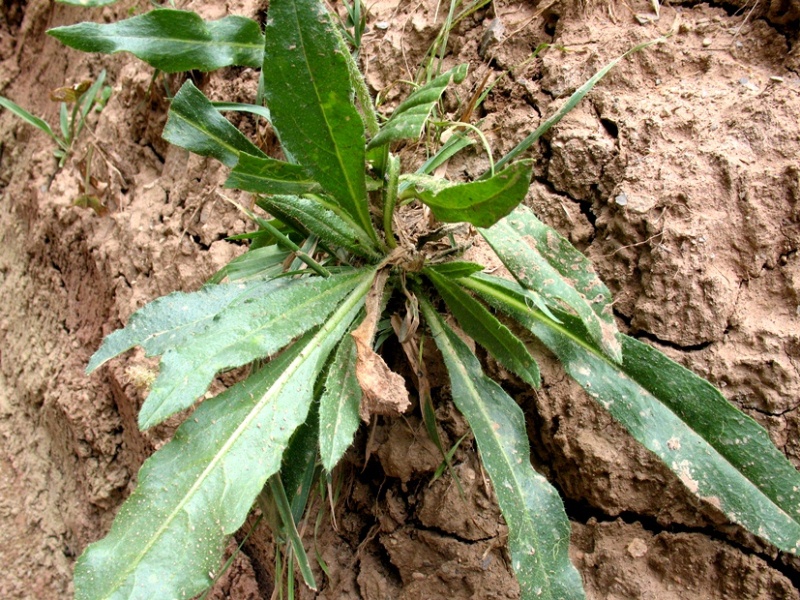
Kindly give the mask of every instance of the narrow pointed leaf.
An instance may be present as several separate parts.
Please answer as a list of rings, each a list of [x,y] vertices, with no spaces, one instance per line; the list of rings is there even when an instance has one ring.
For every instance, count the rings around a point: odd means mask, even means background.
[[[319,432],[319,446],[323,466],[329,474],[350,446],[360,423],[359,411],[362,395],[356,376],[356,368],[357,356],[355,342],[351,335],[347,335],[342,339],[326,379],[325,388],[320,401]]]
[[[155,9],[145,14],[110,24],[100,24],[88,22],[51,29],[47,32],[66,45],[84,52],[112,53],[129,52],[156,68],[168,73],[174,73],[193,70],[210,71],[229,66],[246,66],[257,68],[262,67],[264,37],[257,22],[241,16],[229,16],[219,20],[204,22],[195,12],[167,9]]]
[[[608,63],[577,89],[561,107],[515,147],[495,164],[495,168],[499,168],[507,164],[529,148],[543,135],[554,126],[567,114],[572,111],[575,107],[610,70],[626,57],[650,46],[664,41],[667,37],[661,37],[638,45]],[[485,178],[489,176],[488,172],[482,177]]]
[[[478,273],[484,270],[484,266],[479,264],[466,261],[453,261],[445,263],[432,265],[429,267],[440,275],[449,278],[467,277],[475,273]]]
[[[512,274],[522,286],[537,293],[553,309],[571,309],[584,323],[594,342],[615,360],[621,360],[621,351],[613,316],[607,308],[608,295],[594,291],[594,296],[588,299],[584,292],[599,289],[586,287],[591,278],[589,263],[575,263],[571,253],[565,258],[568,264],[570,260],[577,267],[574,274],[567,279],[558,269],[570,270],[558,260],[555,267],[550,261],[552,249],[548,248],[545,255],[539,252],[537,239],[524,227],[530,220],[520,221],[517,215],[524,215],[528,209],[522,209],[487,229],[480,229],[480,232]],[[582,276],[577,273],[582,269],[586,270]],[[517,218],[516,225],[510,222]]]
[[[272,355],[300,335],[323,322],[343,298],[365,278],[365,273],[346,273],[325,278],[311,278],[295,280],[269,294],[232,305],[212,320],[213,324],[178,348],[169,350],[162,356],[159,374],[139,413],[139,425],[143,429],[153,426],[174,413],[188,407],[204,393],[217,372],[244,365],[256,359]]]
[[[372,238],[376,237],[368,210],[365,177],[365,138],[363,121],[351,101],[352,91],[346,59],[342,54],[330,15],[319,0],[272,0],[266,26],[266,39],[264,63],[264,91],[274,124],[282,143],[295,159],[306,167],[314,178]]]
[[[508,545],[523,600],[543,599],[584,598],[580,576],[569,560],[570,525],[557,491],[531,467],[529,444],[521,409],[496,383],[484,375],[477,360],[466,345],[443,321],[426,300],[421,299],[420,306],[443,358],[451,381],[453,401],[468,421],[476,439],[484,466],[491,479],[504,518],[509,528]]]
[[[244,281],[255,278],[267,279],[279,276],[283,270],[283,263],[290,256],[290,252],[281,249],[276,245],[252,248],[245,253],[235,258],[211,277],[209,283],[218,283],[226,278],[231,282]]]
[[[90,373],[110,359],[138,345],[143,347],[147,356],[161,355],[170,349],[187,343],[189,339],[205,330],[219,314],[238,302],[268,294],[287,284],[289,280],[274,280],[232,284],[208,285],[193,293],[177,292],[157,299],[149,303],[132,315],[126,327],[115,331],[106,337],[97,351],[91,358],[86,372]]]
[[[466,76],[468,65],[462,64],[440,75],[416,90],[396,108],[389,119],[381,128],[380,132],[369,142],[368,149],[384,145],[394,141],[406,139],[418,139],[422,132],[423,128],[433,109],[451,80],[459,84]]]
[[[732,520],[786,552],[800,554],[800,474],[773,444],[763,428],[728,402],[716,388],[651,347],[622,334],[622,362],[618,365],[595,347],[578,318],[565,313],[559,314],[561,324],[556,323],[525,304],[521,297],[507,289],[489,286],[484,282],[470,282],[470,286],[530,330],[560,359],[568,373],[642,444],[661,459],[693,493],[717,507]]]
[[[419,175],[401,177],[415,186],[419,199],[430,207],[435,217],[441,222],[468,222],[479,227],[490,227],[507,215],[524,199],[529,187],[532,173],[532,161],[524,160],[513,164],[490,179],[460,184],[442,184],[441,179]]]
[[[314,395],[315,381],[335,343],[344,335],[360,309],[372,278],[364,277],[317,332],[309,334],[250,378],[200,406],[178,430],[173,440],[147,460],[139,475],[139,486],[121,508],[108,537],[90,546],[77,563],[75,579],[77,600],[114,599],[191,598],[210,584],[219,565],[227,538],[241,526],[265,481],[280,468],[282,454],[294,430],[305,420]]]
[[[57,137],[52,130],[49,124],[40,118],[32,114],[7,98],[0,96],[0,106],[8,110],[29,124],[37,128],[48,135],[55,140],[58,141]]]
[[[302,166],[262,156],[242,156],[225,183],[225,187],[239,189],[259,194],[293,194],[318,193],[322,191],[322,187],[310,175]]]
[[[424,271],[446,303],[448,308],[458,321],[460,327],[472,338],[485,349],[503,366],[516,374],[532,387],[540,387],[540,376],[538,366],[521,340],[517,337],[479,302],[448,278],[429,268]]]
[[[381,258],[368,235],[354,225],[346,221],[331,210],[315,200],[293,196],[282,196],[262,197],[258,202],[259,206],[274,216],[297,230],[315,235],[333,249],[342,248],[351,253],[367,259],[376,259]]]
[[[203,156],[212,156],[229,167],[234,167],[242,153],[266,158],[261,150],[248,140],[236,127],[220,114],[208,99],[191,81],[187,81],[175,96],[170,106],[169,117],[163,132],[162,137],[169,142]]]

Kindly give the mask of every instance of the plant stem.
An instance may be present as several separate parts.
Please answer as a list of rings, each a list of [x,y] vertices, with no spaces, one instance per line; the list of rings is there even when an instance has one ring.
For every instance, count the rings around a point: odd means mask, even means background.
[[[258,219],[258,224],[265,229],[281,243],[294,252],[297,258],[322,277],[328,277],[331,273],[306,253],[286,235],[281,232],[266,220]]]
[[[387,163],[387,180],[384,197],[383,216],[383,226],[387,245],[392,249],[397,247],[397,243],[393,231],[393,217],[398,195],[398,184],[400,168],[400,161],[398,157],[390,154]]]

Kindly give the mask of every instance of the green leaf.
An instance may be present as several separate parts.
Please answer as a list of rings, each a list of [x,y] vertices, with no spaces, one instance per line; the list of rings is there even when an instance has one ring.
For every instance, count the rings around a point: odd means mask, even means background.
[[[369,214],[365,178],[365,142],[363,122],[351,99],[353,93],[345,58],[342,54],[330,15],[319,0],[273,0],[270,5],[266,28],[264,67],[264,91],[274,124],[282,143],[286,148],[372,239],[377,239]]]
[[[432,269],[428,268],[423,271],[435,286],[463,330],[494,357],[503,366],[519,376],[528,384],[538,388],[541,382],[538,366],[523,343],[504,325],[481,304],[451,280]]]
[[[209,279],[209,283],[218,283],[227,277],[230,282],[239,281],[244,281],[255,278],[270,279],[278,276],[282,273],[284,261],[290,256],[290,252],[280,249],[276,244],[262,247],[252,247],[245,253],[232,260]]]
[[[443,276],[449,278],[454,278],[467,277],[475,273],[483,272],[485,267],[479,264],[466,261],[450,261],[450,262],[432,265],[428,265],[430,269]]]
[[[212,156],[230,168],[236,165],[242,154],[257,157],[264,157],[264,153],[249,140],[215,108],[205,95],[190,81],[186,81],[174,98],[170,107],[168,120],[161,136],[169,142],[203,156]]]
[[[360,423],[359,410],[362,394],[355,372],[357,355],[354,339],[348,334],[342,340],[337,350],[325,383],[325,388],[320,401],[319,432],[319,447],[323,466],[329,474],[350,446]]]
[[[520,296],[507,289],[493,288],[483,283],[470,282],[470,287],[525,326],[558,357],[569,374],[643,445],[660,458],[694,494],[714,505],[730,518],[784,551],[796,554],[800,552],[800,474],[773,444],[763,428],[728,402],[716,388],[651,347],[621,334],[622,364],[613,362],[592,344],[579,318],[560,312],[561,324],[553,322],[541,313],[527,306]]]
[[[416,139],[420,137],[425,123],[442,94],[452,79],[456,83],[462,82],[467,73],[468,65],[462,64],[440,75],[416,90],[396,108],[389,119],[381,128],[380,132],[370,141],[368,148],[373,148],[387,144],[391,142],[406,139]]]
[[[298,231],[307,232],[316,236],[333,249],[342,248],[355,255],[369,259],[377,259],[381,256],[377,251],[368,235],[315,200],[293,196],[271,196],[258,199],[258,205],[269,213]]]
[[[451,184],[438,178],[421,175],[405,175],[400,180],[410,181],[416,189],[418,198],[430,207],[435,217],[441,222],[468,222],[479,227],[490,227],[507,215],[523,200],[528,190],[532,173],[532,161],[524,160],[513,164],[490,179],[460,184]]]
[[[537,227],[529,208],[520,207],[513,213],[490,228],[479,231],[505,265],[522,286],[539,294],[551,308],[559,309],[570,308],[583,321],[593,340],[616,361],[621,360],[621,350],[609,302],[610,294],[597,277],[589,260],[577,258],[579,252],[571,247],[568,242],[547,228]]]
[[[443,358],[451,381],[453,401],[469,423],[479,448],[484,466],[491,479],[504,518],[509,528],[508,545],[523,600],[572,598],[584,598],[580,576],[569,560],[570,525],[557,491],[531,467],[529,445],[522,410],[494,381],[484,375],[477,360],[463,341],[448,327],[425,299],[420,296],[420,306]]]
[[[237,303],[264,296],[288,284],[289,280],[282,279],[273,281],[254,281],[245,283],[214,285],[208,285],[193,293],[177,292],[157,299],[149,303],[132,315],[126,327],[115,331],[105,338],[101,346],[91,358],[87,370],[87,374],[92,372],[110,359],[138,345],[143,347],[148,357],[163,354],[169,349],[183,345],[210,326],[218,315]]]
[[[243,155],[225,183],[225,187],[238,189],[259,194],[292,194],[317,193],[322,191],[320,184],[316,182],[302,166],[262,156],[258,157]]]
[[[214,318],[210,326],[193,336],[182,345],[169,350],[162,356],[159,374],[140,411],[139,424],[143,430],[162,421],[169,416],[192,405],[205,391],[217,372],[244,365],[256,359],[269,356],[283,348],[296,337],[325,321],[341,300],[366,277],[365,273],[350,273],[328,277],[296,279],[268,294],[233,304]]]
[[[167,9],[157,9],[144,14],[111,24],[83,23],[50,29],[48,33],[66,45],[84,52],[112,53],[129,52],[156,68],[168,73],[174,73],[193,70],[210,71],[229,66],[247,66],[258,69],[262,66],[264,38],[256,21],[240,16],[229,16],[219,20],[205,22],[194,12]]]
[[[542,124],[495,164],[495,168],[500,168],[513,160],[520,154],[529,148],[543,135],[567,114],[572,111],[575,107],[594,86],[615,66],[626,57],[650,46],[664,41],[668,36],[640,44],[608,63],[574,92],[570,97],[552,116],[545,120]],[[489,177],[488,172],[481,178]]]
[[[59,140],[52,130],[49,124],[40,118],[33,115],[12,101],[4,97],[0,96],[0,106],[7,109],[30,125],[35,127],[48,135],[53,139],[58,142]]]
[[[283,452],[296,428],[305,421],[314,393],[314,384],[329,354],[362,307],[372,281],[371,272],[358,283],[319,330],[309,334],[254,375],[215,398],[203,403],[177,431],[173,440],[148,459],[140,472],[138,487],[121,508],[108,536],[88,548],[77,563],[75,577],[77,600],[112,599],[191,598],[210,584],[220,564],[225,541],[241,526],[265,481],[279,469]]]
[[[267,107],[246,103],[231,102],[213,101],[212,104],[217,111],[224,112],[228,111],[237,112],[244,112],[256,115],[264,119],[268,122],[271,122],[271,114]]]

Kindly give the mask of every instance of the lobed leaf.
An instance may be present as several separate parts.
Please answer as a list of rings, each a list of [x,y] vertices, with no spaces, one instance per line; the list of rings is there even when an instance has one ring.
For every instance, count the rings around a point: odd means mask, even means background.
[[[490,227],[507,215],[522,202],[528,190],[532,173],[532,160],[522,160],[508,167],[489,179],[459,184],[444,182],[438,178],[421,175],[403,176],[402,180],[410,182],[415,186],[418,198],[430,207],[435,217],[441,222],[468,222],[479,227]]]
[[[108,536],[90,546],[79,559],[74,576],[77,600],[112,599],[190,598],[211,584],[221,561],[222,552],[228,537],[240,527],[267,479],[279,470],[283,452],[296,428],[305,421],[314,396],[315,382],[329,354],[363,306],[363,300],[371,284],[371,272],[362,277],[320,329],[307,335],[254,375],[215,398],[203,403],[176,432],[174,439],[146,461],[139,474],[139,486],[121,508]]]
[[[491,479],[503,516],[509,528],[508,545],[523,600],[543,599],[584,598],[580,575],[569,560],[570,525],[557,491],[531,466],[529,444],[522,411],[512,398],[505,393],[500,386],[483,374],[479,363],[466,345],[443,321],[428,302],[421,298],[420,306],[442,356],[450,378],[453,400],[459,410],[466,418],[475,436],[484,466]]]
[[[185,344],[169,350],[162,356],[159,374],[140,411],[139,424],[142,429],[153,426],[169,416],[192,405],[196,399],[204,393],[217,372],[244,365],[254,360],[274,354],[298,336],[324,322],[342,299],[361,283],[366,274],[350,272],[325,278],[308,278],[292,280],[268,294],[233,304],[214,318],[205,330],[192,336]]]
[[[490,228],[479,231],[511,273],[523,287],[540,295],[549,307],[556,309],[570,308],[582,320],[595,343],[617,361],[621,359],[621,352],[616,329],[608,302],[608,290],[596,279],[589,261],[576,259],[577,250],[570,250],[559,256],[558,250],[563,250],[563,244],[570,245],[563,238],[557,241],[557,246],[551,245],[551,240],[557,240],[545,230],[533,235],[534,222],[528,208],[519,207],[516,211]],[[544,255],[538,250],[541,244],[546,246]],[[593,294],[587,300],[586,292]]]
[[[352,336],[346,335],[342,340],[337,350],[325,383],[325,388],[320,400],[319,419],[319,447],[323,466],[329,474],[350,446],[360,423],[359,408],[362,398],[362,393],[356,375],[357,356],[355,342]]]
[[[365,138],[363,122],[351,99],[353,94],[346,58],[342,54],[330,15],[318,0],[272,0],[266,26],[266,38],[264,62],[264,91],[275,127],[285,148],[339,204],[372,239],[377,239],[369,214],[365,175]]]
[[[233,167],[240,159],[240,155],[250,155],[268,160],[260,149],[256,146],[219,112],[205,95],[190,81],[186,81],[174,98],[170,106],[168,120],[161,135],[166,141],[200,155],[213,157],[229,167]]]
[[[208,285],[193,293],[176,292],[152,301],[132,315],[126,327],[115,331],[106,337],[99,348],[91,358],[87,368],[87,374],[92,372],[110,359],[138,345],[144,348],[147,356],[161,355],[170,349],[183,345],[210,326],[217,316],[230,307],[249,299],[264,296],[286,285],[290,281],[281,279],[272,281],[256,281],[232,284]]]
[[[581,321],[572,315],[559,313],[561,323],[556,323],[529,306],[507,286],[492,286],[484,280],[462,280],[471,288],[526,327],[558,357],[569,374],[643,445],[660,458],[694,494],[718,508],[734,522],[740,524],[784,551],[796,554],[800,551],[800,474],[770,440],[766,430],[733,406],[709,383],[649,346],[621,334],[622,359],[620,363],[612,361],[594,345]]]
[[[426,268],[423,272],[434,285],[463,330],[468,335],[484,348],[503,366],[520,377],[531,386],[539,388],[541,382],[538,366],[522,341],[518,338],[480,303],[450,279],[435,269]]]
[[[225,183],[225,187],[239,189],[258,194],[293,194],[316,193],[323,191],[320,184],[316,182],[302,166],[278,160],[264,156],[251,156],[243,155],[232,171]]]
[[[210,71],[229,66],[246,66],[257,68],[262,67],[264,38],[257,22],[241,16],[230,16],[214,21],[204,21],[194,12],[169,9],[156,9],[144,14],[114,23],[102,24],[87,22],[50,29],[48,33],[66,45],[84,52],[110,53],[129,52],[156,68],[168,73],[174,73],[193,70]]]
[[[317,201],[296,196],[272,196],[258,199],[258,205],[272,215],[299,231],[303,231],[313,234],[332,248],[342,248],[355,255],[363,258],[376,259],[380,257],[371,240],[365,233],[356,226],[346,221],[334,212]]]
[[[457,83],[463,81],[467,73],[468,65],[462,64],[440,75],[416,90],[394,110],[391,116],[381,128],[380,132],[368,144],[369,149],[404,139],[418,139],[422,133],[423,128],[433,109],[451,80]]]

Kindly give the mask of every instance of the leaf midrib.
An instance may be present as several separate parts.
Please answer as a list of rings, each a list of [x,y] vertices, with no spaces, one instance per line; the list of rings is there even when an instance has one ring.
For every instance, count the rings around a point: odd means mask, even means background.
[[[175,508],[162,523],[136,558],[130,561],[127,567],[117,578],[111,590],[118,590],[167,529],[232,447],[260,414],[273,398],[280,394],[301,366],[320,345],[322,340],[327,337],[352,308],[361,300],[368,290],[371,283],[371,277],[365,277],[364,281],[353,290],[348,298],[340,304],[333,316],[326,322],[276,380],[234,431],[220,449],[213,457],[206,468],[199,474],[195,482],[184,495]]]

